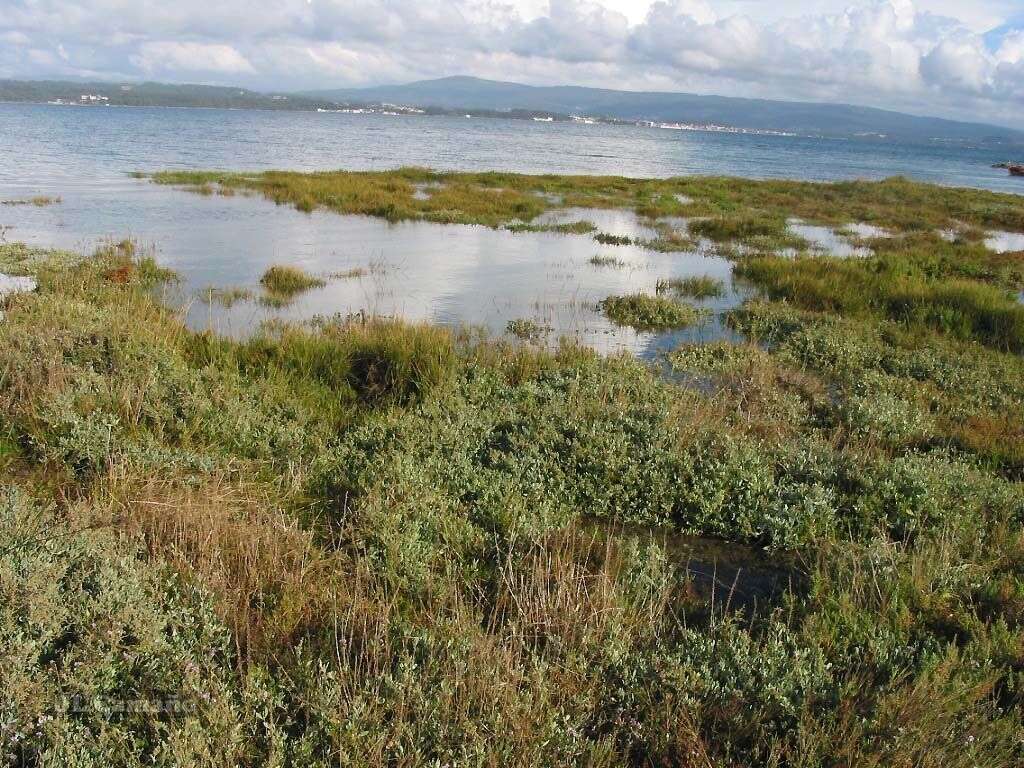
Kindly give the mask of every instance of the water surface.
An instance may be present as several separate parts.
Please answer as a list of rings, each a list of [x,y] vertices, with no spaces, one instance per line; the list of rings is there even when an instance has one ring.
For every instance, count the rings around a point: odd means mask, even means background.
[[[88,251],[104,240],[133,237],[184,278],[180,289],[190,326],[240,336],[270,317],[305,319],[313,316],[367,312],[454,325],[478,325],[500,335],[510,320],[528,318],[549,329],[548,342],[567,334],[603,351],[626,349],[646,357],[684,341],[731,337],[719,315],[747,295],[731,282],[731,265],[702,247],[691,253],[654,253],[638,245],[602,247],[589,235],[527,233],[416,222],[398,223],[319,211],[307,214],[250,197],[202,197],[129,177],[129,172],[165,169],[379,169],[418,164],[440,169],[599,174],[657,177],[694,173],[821,180],[880,177],[896,174],[941,183],[1019,192],[1024,184],[988,167],[1003,159],[998,150],[942,145],[847,141],[505,120],[231,110],[88,108],[0,104],[0,200],[46,195],[63,199],[55,206],[0,206],[0,233],[8,240]],[[725,296],[703,302],[712,312],[704,324],[671,335],[642,334],[612,326],[595,308],[608,295],[653,290],[659,278],[712,275],[731,287]],[[296,264],[324,277],[359,269],[361,277],[335,278],[282,309],[244,301],[227,308],[195,299],[207,287],[257,287],[260,274],[274,263]],[[657,236],[652,224],[628,211],[567,210],[547,214],[547,223],[589,220],[605,233],[643,240]],[[844,249],[857,256],[859,247],[839,232],[799,230],[828,252]],[[616,266],[594,266],[593,256],[611,256]],[[682,220],[666,223],[684,230]]]

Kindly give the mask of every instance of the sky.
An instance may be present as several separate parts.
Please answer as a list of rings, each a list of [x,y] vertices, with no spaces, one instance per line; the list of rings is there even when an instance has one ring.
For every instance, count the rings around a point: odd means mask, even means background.
[[[468,75],[540,85],[573,84],[636,90],[659,90],[810,101],[842,102],[1021,127],[1024,122],[1024,0],[577,0],[134,0],[0,0],[0,78],[82,77],[109,80],[151,80],[238,85],[263,90],[301,90],[395,83],[452,75]]]

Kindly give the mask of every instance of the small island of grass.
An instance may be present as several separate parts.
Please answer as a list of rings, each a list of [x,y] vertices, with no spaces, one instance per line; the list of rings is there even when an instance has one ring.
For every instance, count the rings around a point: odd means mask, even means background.
[[[651,296],[641,293],[631,295],[606,297],[600,304],[601,309],[613,323],[643,331],[676,329],[688,327],[698,322],[705,313],[693,306],[660,296]]]
[[[690,277],[665,279],[657,281],[656,291],[659,295],[666,294],[689,297],[697,299],[718,298],[724,296],[726,292],[725,284],[722,280],[709,276],[694,276]]]
[[[261,284],[270,292],[282,297],[292,297],[307,290],[325,286],[327,282],[321,278],[311,275],[301,268],[288,265],[273,265],[265,271],[260,280]]]

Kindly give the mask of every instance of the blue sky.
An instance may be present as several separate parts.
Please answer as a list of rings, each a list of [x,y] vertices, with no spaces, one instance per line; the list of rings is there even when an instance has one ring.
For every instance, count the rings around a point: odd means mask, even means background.
[[[538,84],[570,83],[632,89],[653,89],[819,101],[838,101],[1016,125],[1024,119],[1024,0],[657,0],[217,0],[0,0],[0,77],[83,77],[233,84],[266,89],[304,89],[400,82],[459,73]]]

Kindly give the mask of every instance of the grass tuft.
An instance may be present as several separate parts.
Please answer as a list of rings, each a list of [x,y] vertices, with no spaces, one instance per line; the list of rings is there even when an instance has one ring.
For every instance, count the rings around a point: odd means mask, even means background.
[[[614,324],[632,327],[638,330],[662,330],[684,328],[696,323],[705,315],[702,311],[692,306],[667,298],[639,293],[625,296],[611,296],[600,302],[600,308]]]
[[[594,266],[602,268],[626,268],[627,262],[614,256],[598,254],[593,256],[589,259],[589,263]]]
[[[542,339],[551,332],[551,328],[541,324],[534,320],[526,318],[510,320],[506,328],[507,333],[523,341],[537,342]]]
[[[695,276],[694,277],[663,279],[658,280],[656,290],[658,294],[670,294],[682,297],[689,297],[699,299],[724,297],[726,290],[725,285],[722,280],[709,276]]]
[[[632,244],[633,240],[627,236],[621,236],[601,232],[594,235],[594,240],[603,245],[618,246],[627,246]]]
[[[262,276],[259,282],[271,293],[283,297],[291,297],[308,290],[326,285],[326,281],[310,274],[298,267],[286,265],[274,265],[267,269]]]

